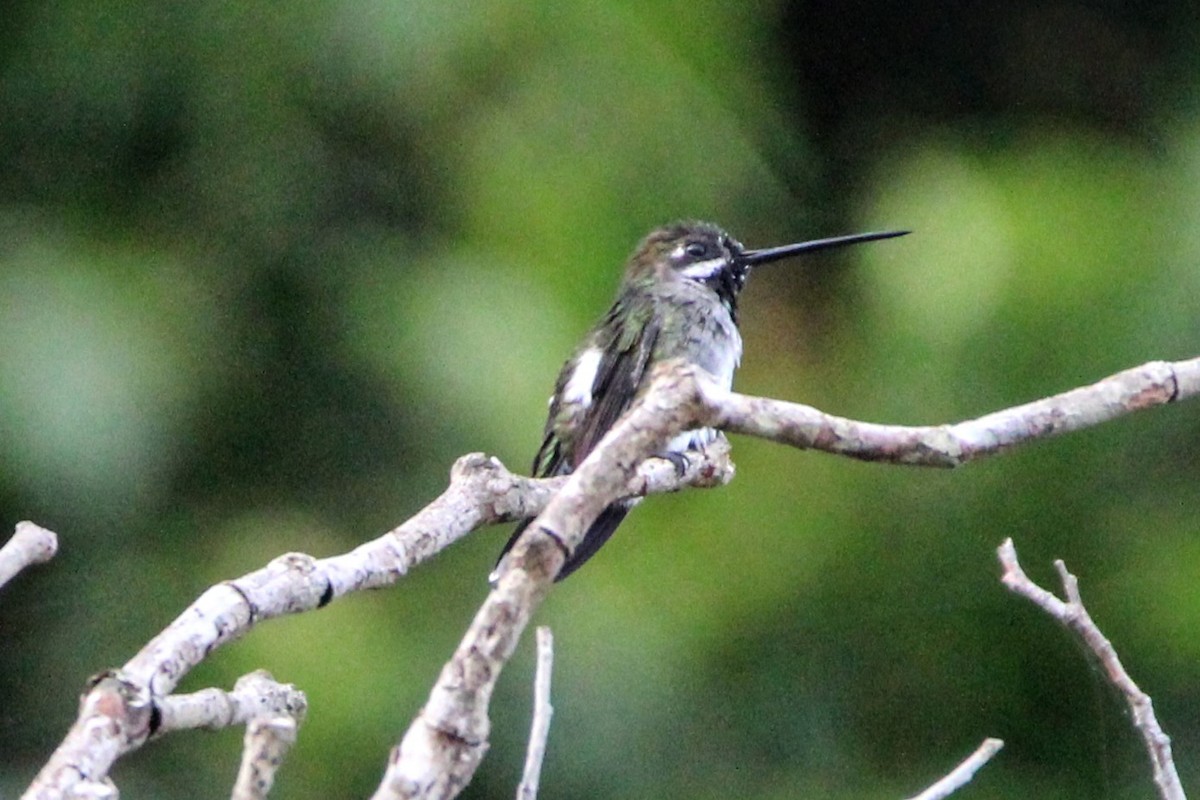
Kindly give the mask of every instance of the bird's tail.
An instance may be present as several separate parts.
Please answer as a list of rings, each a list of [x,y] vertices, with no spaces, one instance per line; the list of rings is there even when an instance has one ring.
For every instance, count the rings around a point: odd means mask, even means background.
[[[566,561],[555,579],[556,582],[564,579],[579,568],[599,550],[621,523],[633,505],[626,500],[609,505],[595,520],[574,552]],[[502,550],[495,567],[489,577],[489,581],[493,586],[497,582],[502,571],[504,559],[533,519],[527,518],[519,523]]]

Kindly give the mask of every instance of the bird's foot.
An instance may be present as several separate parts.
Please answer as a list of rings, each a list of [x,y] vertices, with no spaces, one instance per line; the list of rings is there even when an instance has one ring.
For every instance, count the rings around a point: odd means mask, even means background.
[[[685,474],[690,463],[690,459],[686,453],[678,452],[669,452],[661,456],[672,464],[675,470],[677,477],[681,477]]]

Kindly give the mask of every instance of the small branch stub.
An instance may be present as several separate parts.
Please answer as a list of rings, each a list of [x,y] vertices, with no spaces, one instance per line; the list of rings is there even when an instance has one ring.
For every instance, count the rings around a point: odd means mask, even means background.
[[[14,534],[0,550],[0,588],[28,566],[49,561],[57,553],[58,539],[56,534],[29,521],[17,523]]]
[[[243,746],[243,757],[231,796],[232,800],[263,800],[268,794],[273,785],[275,775],[285,756],[295,742],[297,734],[297,722],[288,715],[252,719],[247,726]]]

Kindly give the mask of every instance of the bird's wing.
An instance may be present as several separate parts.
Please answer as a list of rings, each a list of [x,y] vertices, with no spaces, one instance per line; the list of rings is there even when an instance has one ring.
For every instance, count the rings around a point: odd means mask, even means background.
[[[603,354],[593,386],[593,401],[580,430],[577,443],[572,454],[572,470],[578,467],[630,406],[638,392],[648,367],[659,331],[656,314],[641,324],[630,325],[626,316],[620,313],[618,304],[610,313],[603,330],[610,340],[601,344]]]
[[[591,402],[566,424],[558,406],[573,372],[568,365],[560,375],[556,386],[555,405],[551,408],[543,442],[534,460],[533,473],[537,478],[568,474],[574,471],[632,403],[648,367],[659,331],[656,314],[632,324],[622,302],[618,300],[589,340],[587,347],[599,349],[601,356],[591,388]],[[559,430],[556,426],[569,424],[571,431]]]
[[[568,431],[558,429],[563,423],[560,406],[565,389],[575,370],[571,362],[560,372],[542,444],[534,460],[533,476],[546,477],[568,474],[574,471],[632,403],[648,367],[659,331],[656,313],[642,324],[631,324],[619,299],[585,346],[600,349],[601,355],[591,387],[591,401],[569,424],[575,429]],[[608,507],[592,525],[577,549],[565,563],[556,580],[561,580],[577,569],[603,545],[619,525],[632,505],[627,501],[620,501]],[[519,523],[501,552],[492,576],[494,582],[503,559],[532,520],[528,518]]]

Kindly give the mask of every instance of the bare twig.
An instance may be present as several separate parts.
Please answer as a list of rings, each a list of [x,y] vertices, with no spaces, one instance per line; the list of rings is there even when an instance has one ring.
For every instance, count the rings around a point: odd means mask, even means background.
[[[947,797],[970,781],[978,770],[992,758],[1005,745],[1002,740],[995,738],[987,738],[978,748],[952,771],[915,797],[910,800],[942,800]]]
[[[1015,548],[1010,537],[998,549],[999,559],[1004,569],[1002,581],[1007,588],[1032,602],[1078,636],[1100,661],[1110,681],[1124,696],[1132,714],[1134,726],[1142,736],[1152,765],[1153,777],[1160,797],[1164,800],[1185,800],[1185,795],[1173,762],[1169,737],[1164,733],[1155,716],[1151,698],[1139,688],[1125,670],[1115,649],[1092,620],[1081,599],[1076,577],[1069,572],[1061,559],[1053,562],[1059,574],[1067,601],[1061,600],[1029,579],[1019,564]]]
[[[105,672],[95,677],[82,699],[79,717],[65,739],[72,747],[61,746],[43,769],[42,774],[58,777],[57,784],[35,781],[25,797],[71,797],[115,790],[107,776],[112,763],[122,754],[139,745],[152,735],[185,728],[202,727],[217,728],[240,723],[261,715],[287,715],[299,722],[305,710],[304,696],[291,686],[278,684],[265,672],[257,672],[241,678],[230,693],[211,689],[187,695],[178,695],[153,701],[149,691],[123,679],[117,672]]]
[[[537,657],[534,687],[534,697],[531,730],[522,780],[517,790],[517,800],[536,800],[553,710],[550,699],[553,658],[553,637],[550,627],[540,626],[536,629]]]
[[[14,534],[0,550],[0,588],[7,583],[20,572],[28,566],[49,561],[57,552],[58,542],[56,534],[29,521],[17,523]]]

